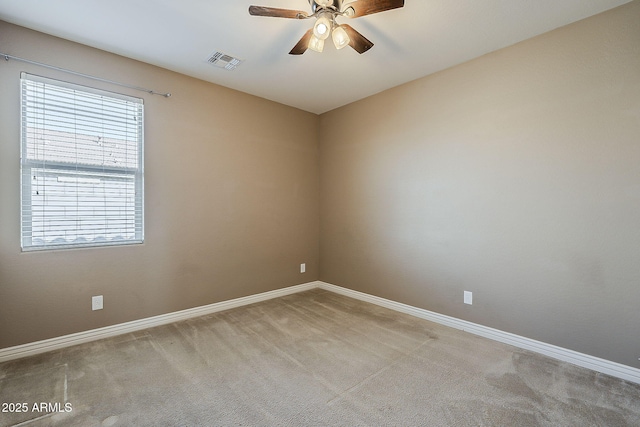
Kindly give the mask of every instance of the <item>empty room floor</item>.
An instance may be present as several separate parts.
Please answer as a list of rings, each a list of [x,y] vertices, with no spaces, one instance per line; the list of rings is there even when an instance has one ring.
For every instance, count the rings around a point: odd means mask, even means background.
[[[0,402],[27,403],[27,412],[0,412],[0,426],[65,426],[376,426],[640,426],[640,386],[553,359],[330,292],[316,289],[264,302],[0,364]]]

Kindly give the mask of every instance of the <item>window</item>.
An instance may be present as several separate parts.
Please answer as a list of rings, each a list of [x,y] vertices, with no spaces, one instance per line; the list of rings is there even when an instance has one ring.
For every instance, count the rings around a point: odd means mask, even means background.
[[[21,234],[23,250],[63,248],[138,243],[143,243],[143,103],[140,99],[21,73]]]

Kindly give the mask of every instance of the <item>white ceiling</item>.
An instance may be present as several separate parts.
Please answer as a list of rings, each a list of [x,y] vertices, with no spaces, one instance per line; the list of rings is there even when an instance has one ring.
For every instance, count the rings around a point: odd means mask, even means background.
[[[16,24],[132,58],[318,114],[325,112],[384,90],[452,66],[623,4],[631,0],[406,0],[403,8],[355,19],[339,18],[338,23],[348,23],[376,45],[362,56],[349,48],[338,51],[328,42],[323,53],[308,51],[302,56],[289,56],[289,52],[314,21],[250,16],[247,9],[250,4],[310,11],[308,0],[57,0],[0,0],[0,20]],[[206,63],[207,56],[217,50],[245,60],[235,71],[229,71]],[[21,52],[4,52],[0,41],[0,51],[18,56]]]

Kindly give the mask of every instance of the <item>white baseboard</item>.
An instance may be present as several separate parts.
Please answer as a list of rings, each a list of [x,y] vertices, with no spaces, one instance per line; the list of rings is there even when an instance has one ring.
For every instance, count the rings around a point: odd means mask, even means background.
[[[356,299],[371,303],[420,318],[504,343],[545,355],[563,361],[632,382],[640,384],[640,369],[599,358],[524,337],[437,313],[386,299],[319,281],[319,288]]]
[[[92,341],[145,329],[209,314],[259,302],[316,288],[319,286],[319,282],[311,282],[289,287],[249,296],[165,314],[91,330],[21,345],[0,349],[0,362],[21,358]]]
[[[283,296],[318,288],[370,303],[467,332],[538,353],[582,367],[640,384],[640,369],[599,358],[513,334],[463,320],[360,292],[319,281],[315,281],[272,291],[152,317],[35,342],[17,346],[0,349],[0,362],[21,358],[96,340],[132,332],[247,305]]]

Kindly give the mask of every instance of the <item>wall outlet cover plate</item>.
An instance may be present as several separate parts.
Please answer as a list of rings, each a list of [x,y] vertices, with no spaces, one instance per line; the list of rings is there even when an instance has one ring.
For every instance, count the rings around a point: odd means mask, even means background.
[[[466,291],[464,291],[464,303],[467,304],[471,305],[472,303],[472,292]]]

